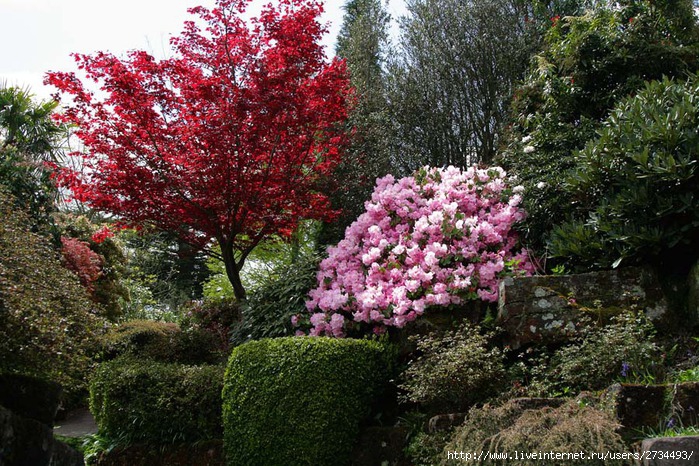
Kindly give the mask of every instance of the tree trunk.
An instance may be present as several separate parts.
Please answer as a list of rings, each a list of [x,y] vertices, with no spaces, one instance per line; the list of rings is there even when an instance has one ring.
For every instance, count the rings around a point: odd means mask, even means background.
[[[244,302],[246,299],[246,292],[240,277],[240,268],[242,268],[242,263],[240,264],[236,263],[235,256],[232,246],[232,244],[219,242],[227,276],[232,285],[235,297],[240,302]]]

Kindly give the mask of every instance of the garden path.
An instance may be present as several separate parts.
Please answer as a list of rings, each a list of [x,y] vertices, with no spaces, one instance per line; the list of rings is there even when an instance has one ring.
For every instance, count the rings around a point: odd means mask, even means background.
[[[66,437],[80,437],[85,435],[97,433],[97,425],[93,417],[88,408],[79,408],[68,413],[66,419],[54,427],[54,433]]]

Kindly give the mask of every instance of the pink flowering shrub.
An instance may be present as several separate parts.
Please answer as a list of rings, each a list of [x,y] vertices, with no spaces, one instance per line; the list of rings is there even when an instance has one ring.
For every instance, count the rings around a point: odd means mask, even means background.
[[[425,167],[412,176],[397,181],[390,175],[379,179],[371,200],[366,203],[366,211],[347,229],[345,238],[336,246],[329,249],[329,257],[321,262],[318,274],[318,287],[311,291],[306,305],[310,315],[296,316],[291,320],[298,327],[310,327],[310,335],[344,336],[345,332],[369,324],[378,334],[388,326],[402,327],[433,307],[459,305],[466,300],[479,299],[489,302],[497,301],[499,279],[507,275],[531,273],[533,269],[525,250],[514,252],[518,241],[512,226],[525,218],[525,213],[520,207],[522,187],[508,187],[505,171],[498,167],[483,169],[473,167],[464,171],[453,167],[442,169]]]

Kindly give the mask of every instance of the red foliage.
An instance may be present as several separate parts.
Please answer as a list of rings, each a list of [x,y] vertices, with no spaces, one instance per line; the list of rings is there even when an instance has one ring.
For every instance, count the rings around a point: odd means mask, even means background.
[[[75,273],[78,277],[82,285],[92,294],[94,291],[94,282],[101,276],[103,262],[101,256],[90,249],[89,244],[76,238],[66,237],[61,237],[63,261],[65,267]]]
[[[100,244],[104,242],[105,240],[114,236],[114,233],[110,230],[108,226],[104,226],[92,234],[91,238],[95,243]]]
[[[248,26],[240,17],[250,0],[219,0],[212,11],[200,6],[188,10],[204,23],[203,29],[194,21],[186,21],[183,34],[170,40],[176,56],[159,61],[143,51],[131,51],[124,60],[103,52],[91,56],[74,54],[80,69],[101,86],[107,97],[99,100],[73,73],[51,72],[45,80],[73,99],[60,119],[78,127],[76,133],[88,150],[82,155],[87,169],[80,173],[65,171],[58,178],[78,199],[102,211],[113,213],[132,226],[151,224],[161,229],[179,232],[186,241],[203,246],[214,239],[220,244],[227,271],[239,299],[245,297],[238,274],[248,253],[265,237],[292,232],[301,218],[328,219],[334,217],[327,198],[317,187],[338,163],[344,139],[341,127],[346,118],[350,89],[345,65],[340,60],[327,64],[319,40],[326,29],[317,22],[323,6],[312,0],[281,0],[277,9],[269,5]]]

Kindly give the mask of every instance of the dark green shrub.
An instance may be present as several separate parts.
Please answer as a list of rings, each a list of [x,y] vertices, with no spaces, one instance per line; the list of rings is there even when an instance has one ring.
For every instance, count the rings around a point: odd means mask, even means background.
[[[544,250],[546,238],[555,224],[578,212],[578,205],[565,185],[568,174],[576,165],[575,152],[585,147],[619,100],[643,88],[644,82],[668,76],[680,78],[697,69],[699,56],[697,24],[690,0],[634,0],[615,3],[599,2],[585,15],[553,18],[545,38],[545,48],[532,62],[530,73],[513,97],[511,123],[506,139],[507,146],[500,164],[511,174],[518,175],[525,188],[524,206],[529,214],[524,231],[527,244]]]
[[[533,394],[553,395],[586,390],[600,390],[619,380],[631,382],[652,382],[662,376],[661,350],[653,340],[654,331],[652,326],[642,314],[625,313],[611,318],[610,324],[601,328],[591,327],[586,329],[578,342],[558,349],[550,355],[541,357],[532,369],[533,379],[530,389]]]
[[[499,407],[487,405],[481,408],[475,408],[470,411],[463,425],[455,430],[453,436],[440,455],[440,465],[453,465],[455,460],[449,458],[448,452],[467,452],[478,457],[483,452],[514,454],[546,452],[544,453],[603,452],[623,453],[629,451],[616,430],[619,426],[609,414],[592,406],[587,406],[577,400],[572,400],[557,408],[524,409],[517,400],[513,400]],[[534,461],[494,460],[483,454],[483,460],[476,463],[486,465],[535,464],[574,464],[578,462],[571,459],[565,461],[547,460]],[[632,461],[597,460],[588,459],[578,464],[593,465],[619,465],[632,464]]]
[[[375,341],[303,337],[290,337],[249,342],[233,349],[226,374],[223,396],[224,435],[228,464],[253,466],[332,465],[349,464],[352,446],[358,434],[361,421],[369,414],[372,401],[379,393],[388,375],[385,346]]]
[[[431,412],[459,412],[495,394],[504,375],[503,356],[498,348],[488,348],[488,336],[481,335],[478,327],[465,323],[456,329],[442,333],[432,333],[426,336],[416,338],[418,351],[422,354],[410,363],[401,376],[402,381],[400,388],[405,390],[404,400],[411,402],[418,403]]]
[[[601,268],[642,261],[659,261],[670,255],[677,266],[677,260],[694,261],[699,251],[699,134],[699,78],[693,76],[685,83],[668,79],[649,83],[636,96],[620,102],[605,123],[597,139],[589,143],[577,156],[578,166],[568,181],[570,191],[576,196],[578,203],[588,208],[589,218],[565,224],[554,230],[551,242],[551,253],[584,268]]]
[[[27,213],[17,208],[13,197],[0,187],[0,373],[16,373],[27,374],[55,381],[63,385],[70,402],[87,390],[85,381],[92,366],[92,357],[96,349],[98,336],[104,322],[99,316],[99,307],[89,300],[87,293],[73,273],[61,266],[57,253],[47,238],[30,231],[31,222]]]
[[[145,442],[150,443],[181,443],[220,438],[222,434],[221,411],[221,394],[224,370],[222,366],[192,366],[125,357],[101,364],[93,376],[90,386],[90,408],[99,427],[100,434],[113,438],[122,438],[127,443]]]
[[[114,327],[107,332],[101,339],[103,359],[108,360],[123,355],[130,355],[162,362],[175,362],[187,364],[214,363],[220,358],[214,337],[210,334],[200,329],[192,328],[182,331],[177,324],[158,321],[140,320],[132,320]]]
[[[193,301],[189,303],[181,309],[183,314],[180,324],[183,329],[195,329],[203,331],[209,334],[215,342],[219,350],[227,355],[229,351],[232,329],[240,323],[241,319],[241,305],[232,298],[228,299],[206,299],[199,301]]]
[[[295,333],[291,323],[292,316],[307,313],[305,305],[309,291],[317,285],[316,275],[320,258],[316,254],[304,253],[294,262],[277,268],[264,283],[262,283],[250,293],[247,306],[242,309],[242,318],[239,324],[233,328],[231,343],[237,345],[252,340],[290,336]]]
[[[171,342],[179,329],[176,324],[157,321],[141,320],[132,320],[111,328],[102,338],[103,354],[105,359],[112,359],[125,354],[138,355],[139,357],[152,358],[160,361],[167,359],[170,355]]]

